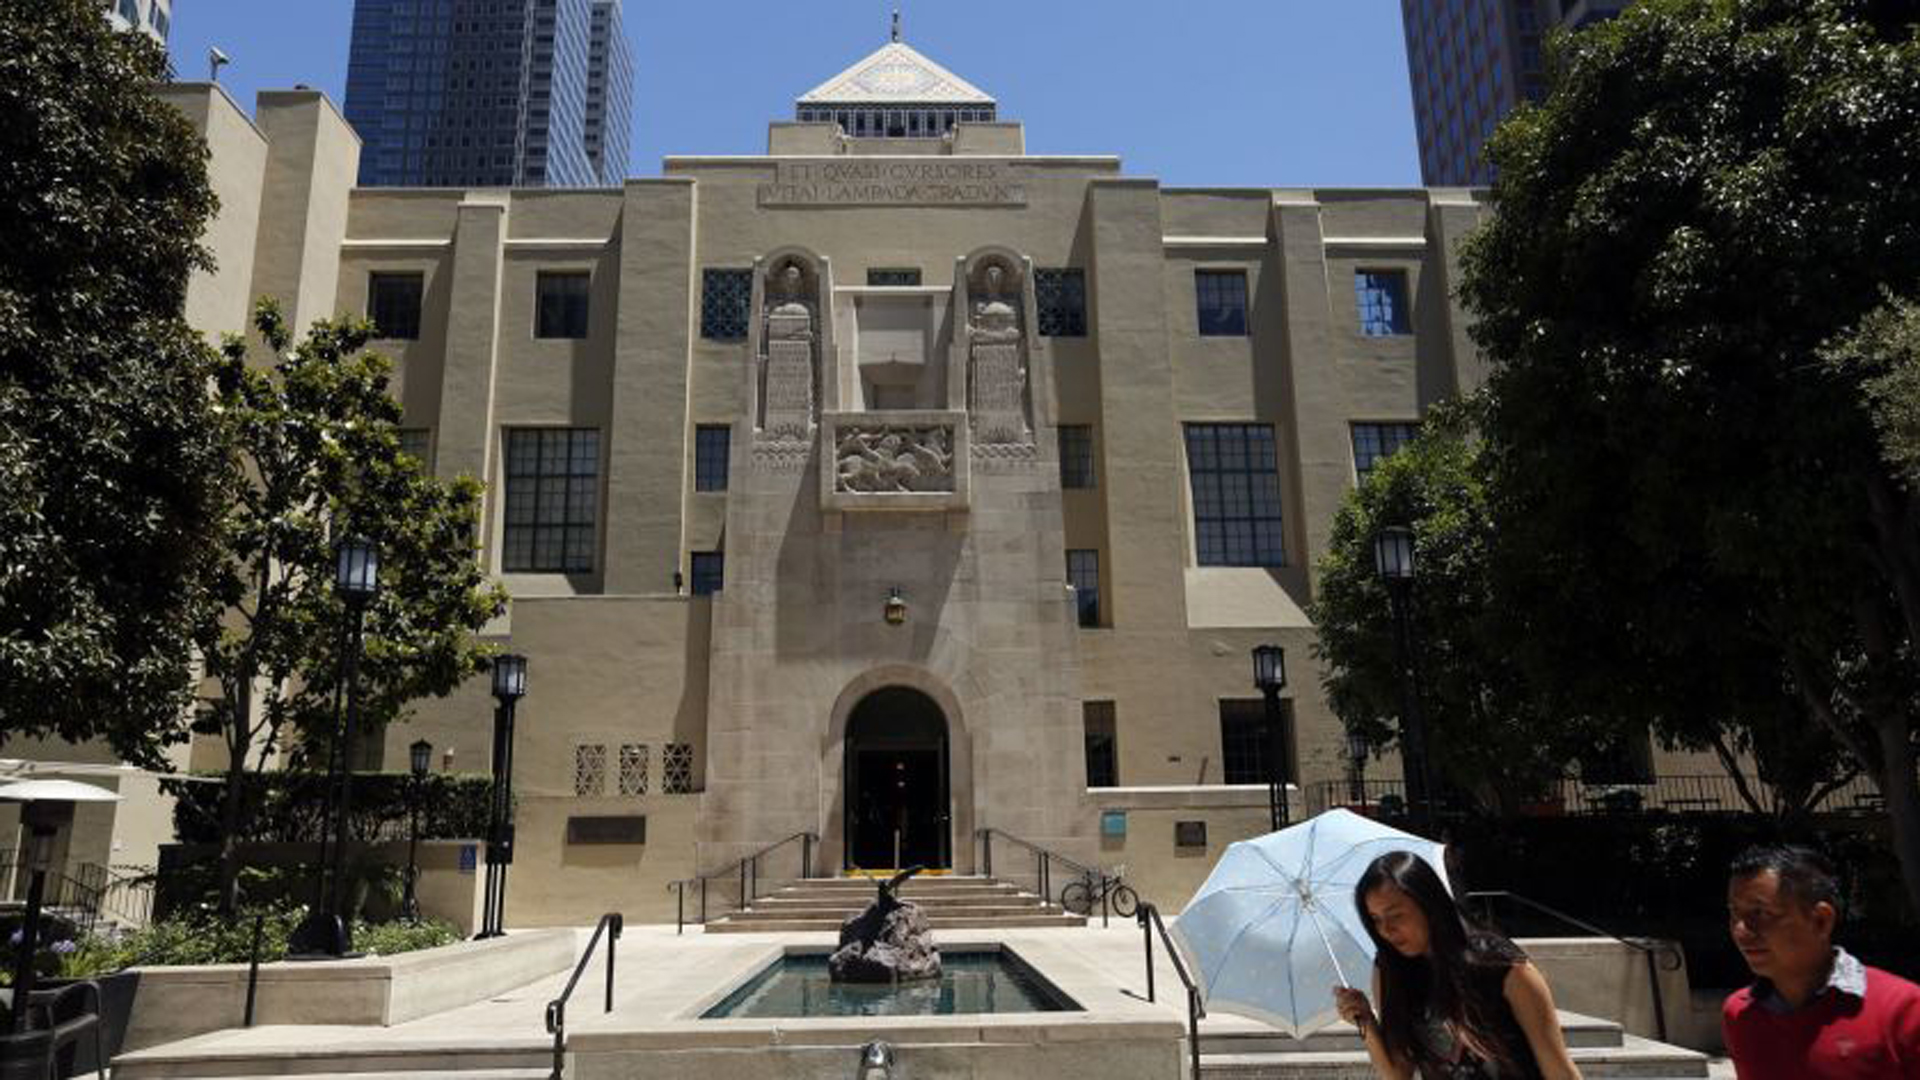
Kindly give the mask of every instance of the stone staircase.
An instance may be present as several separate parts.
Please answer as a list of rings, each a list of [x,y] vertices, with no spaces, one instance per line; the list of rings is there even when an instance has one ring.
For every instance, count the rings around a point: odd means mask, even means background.
[[[934,930],[1085,926],[1085,918],[1044,905],[1040,897],[988,876],[917,876],[904,884],[897,895],[921,906]],[[807,878],[755,900],[749,908],[706,923],[708,933],[832,931],[865,908],[875,897],[875,884],[866,878]]]
[[[1202,1021],[1200,1033],[1200,1072],[1205,1080],[1372,1080],[1376,1077],[1358,1033],[1343,1023],[1298,1040],[1250,1020],[1217,1014]],[[1561,1026],[1575,1063],[1586,1078],[1635,1078],[1639,1080],[1685,1080],[1708,1076],[1708,1059],[1697,1053],[1627,1034],[1617,1023],[1562,1011]]]
[[[487,1046],[463,1042],[421,1042],[416,1045],[373,1044],[358,1046],[331,1029],[326,1038],[314,1038],[297,1047],[194,1049],[193,1041],[122,1055],[113,1061],[112,1080],[264,1080],[269,1077],[299,1077],[303,1080],[546,1080],[552,1073],[552,1042],[543,1040],[500,1041]]]

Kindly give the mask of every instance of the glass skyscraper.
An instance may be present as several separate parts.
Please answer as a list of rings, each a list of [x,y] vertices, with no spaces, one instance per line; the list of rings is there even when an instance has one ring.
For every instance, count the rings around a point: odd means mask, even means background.
[[[1629,0],[1401,0],[1423,180],[1430,187],[1490,184],[1494,172],[1481,151],[1497,122],[1523,100],[1539,100],[1547,88],[1541,43],[1549,27],[1577,28],[1617,13]]]
[[[625,180],[634,63],[621,18],[622,0],[356,0],[344,113],[363,141],[359,181],[363,186],[614,186]]]

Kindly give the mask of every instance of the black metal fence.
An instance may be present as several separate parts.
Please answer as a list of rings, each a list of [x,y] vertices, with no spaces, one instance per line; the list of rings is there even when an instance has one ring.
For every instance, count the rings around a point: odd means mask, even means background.
[[[1725,774],[1660,776],[1640,783],[1591,783],[1573,778],[1559,780],[1533,798],[1522,800],[1517,807],[1522,816],[1546,816],[1653,813],[1702,814],[1737,814],[1754,812],[1733,779]],[[1400,780],[1322,781],[1307,786],[1308,813],[1314,814],[1337,807],[1394,817],[1406,811],[1406,788]],[[1859,776],[1824,795],[1813,808],[1815,813],[1847,816],[1880,814],[1885,804],[1870,777]],[[1764,785],[1750,780],[1749,787],[1764,813],[1776,813],[1783,809],[1776,794]]]
[[[135,867],[108,867],[83,861],[48,869],[43,886],[42,906],[56,918],[71,925],[76,934],[92,934],[114,927],[129,929],[145,926],[152,918],[155,879],[150,869]],[[32,869],[12,849],[0,849],[0,911],[24,909]]]

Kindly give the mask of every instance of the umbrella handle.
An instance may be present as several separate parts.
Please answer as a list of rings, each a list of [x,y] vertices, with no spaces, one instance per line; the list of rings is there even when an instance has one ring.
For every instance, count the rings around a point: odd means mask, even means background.
[[[1318,917],[1316,906],[1311,900],[1303,905],[1311,919],[1335,968],[1336,974],[1344,988],[1352,989],[1351,983],[1346,977],[1329,939]]]

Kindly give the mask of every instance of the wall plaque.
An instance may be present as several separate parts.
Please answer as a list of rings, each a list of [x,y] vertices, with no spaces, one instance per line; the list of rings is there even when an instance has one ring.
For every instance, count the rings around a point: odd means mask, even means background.
[[[1027,205],[1024,184],[1009,162],[999,160],[940,158],[890,159],[848,159],[776,163],[776,181],[758,187],[758,203],[764,207],[852,206],[946,206],[1017,207]]]
[[[1207,843],[1207,823],[1203,821],[1176,821],[1175,826],[1175,847],[1205,847]]]
[[[623,816],[570,816],[567,820],[567,843],[583,845],[624,844],[644,844],[646,840],[646,815],[627,815]]]

